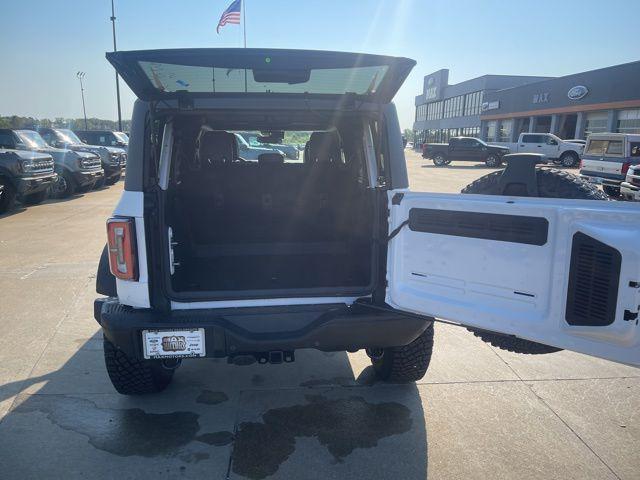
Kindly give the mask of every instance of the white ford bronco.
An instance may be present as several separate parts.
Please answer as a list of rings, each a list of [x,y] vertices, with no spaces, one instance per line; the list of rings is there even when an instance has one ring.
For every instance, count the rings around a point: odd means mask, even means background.
[[[380,379],[396,382],[415,381],[425,375],[432,352],[434,319],[465,325],[486,341],[516,351],[539,353],[565,348],[634,365],[640,365],[640,253],[638,249],[640,213],[636,206],[604,201],[605,195],[573,175],[535,166],[542,156],[527,154],[505,156],[508,168],[481,178],[462,191],[465,195],[410,192],[401,133],[392,99],[416,62],[410,59],[334,52],[250,49],[190,49],[108,53],[107,58],[138,97],[133,114],[125,190],[107,226],[108,242],[99,265],[94,316],[103,329],[106,367],[115,389],[124,395],[157,392],[166,387],[183,358],[218,357],[235,364],[293,362],[296,350],[349,351],[366,350]],[[252,132],[268,146],[306,137],[306,147],[298,159],[288,159],[279,152],[268,152],[253,160],[241,157],[234,133]]]

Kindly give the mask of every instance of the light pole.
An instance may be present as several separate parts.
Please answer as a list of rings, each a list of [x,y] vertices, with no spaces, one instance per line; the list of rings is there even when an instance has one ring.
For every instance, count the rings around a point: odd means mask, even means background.
[[[118,127],[119,131],[122,131],[121,107],[120,102],[119,76],[116,70],[115,76],[116,80],[117,107],[118,115]],[[113,46],[114,52],[117,51],[116,41],[116,37],[115,20],[116,20],[114,6],[114,0],[111,0],[111,6],[112,14],[110,18],[112,24],[113,42]]]
[[[83,79],[85,75],[85,72],[78,71],[77,74],[77,78],[78,78],[80,82],[82,101],[83,109],[84,121],[84,125],[86,131],[87,129],[87,120],[85,104],[84,96]]]

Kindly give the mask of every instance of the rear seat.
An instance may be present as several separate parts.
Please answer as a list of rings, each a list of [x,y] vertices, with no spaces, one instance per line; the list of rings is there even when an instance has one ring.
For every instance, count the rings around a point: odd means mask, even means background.
[[[332,132],[315,132],[306,146],[305,164],[284,163],[284,159],[270,154],[255,162],[238,162],[234,135],[224,132],[209,132],[203,138],[200,147],[200,169],[184,173],[184,190],[185,208],[200,218],[191,224],[192,240],[199,244],[298,242],[315,242],[343,240],[350,223],[347,213],[352,210],[349,201],[353,178],[347,165],[343,163],[337,134]]]

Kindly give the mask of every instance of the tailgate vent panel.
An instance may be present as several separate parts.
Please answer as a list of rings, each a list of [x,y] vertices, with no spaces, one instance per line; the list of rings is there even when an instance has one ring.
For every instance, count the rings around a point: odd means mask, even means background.
[[[619,251],[585,234],[578,232],[573,237],[566,310],[566,320],[569,325],[582,326],[604,326],[612,324],[615,320],[618,291],[622,257]]]

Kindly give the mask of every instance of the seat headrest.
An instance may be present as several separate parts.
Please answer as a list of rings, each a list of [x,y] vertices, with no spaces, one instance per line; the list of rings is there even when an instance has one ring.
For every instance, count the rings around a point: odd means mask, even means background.
[[[232,163],[237,157],[237,144],[235,136],[231,133],[223,131],[210,131],[202,134],[199,145],[198,154],[201,164],[219,165]]]
[[[258,155],[258,161],[259,165],[280,165],[284,164],[284,155],[276,152],[271,153],[265,153]]]
[[[342,161],[341,157],[339,140],[337,132],[313,132],[310,137],[305,149],[305,163],[339,163]]]

